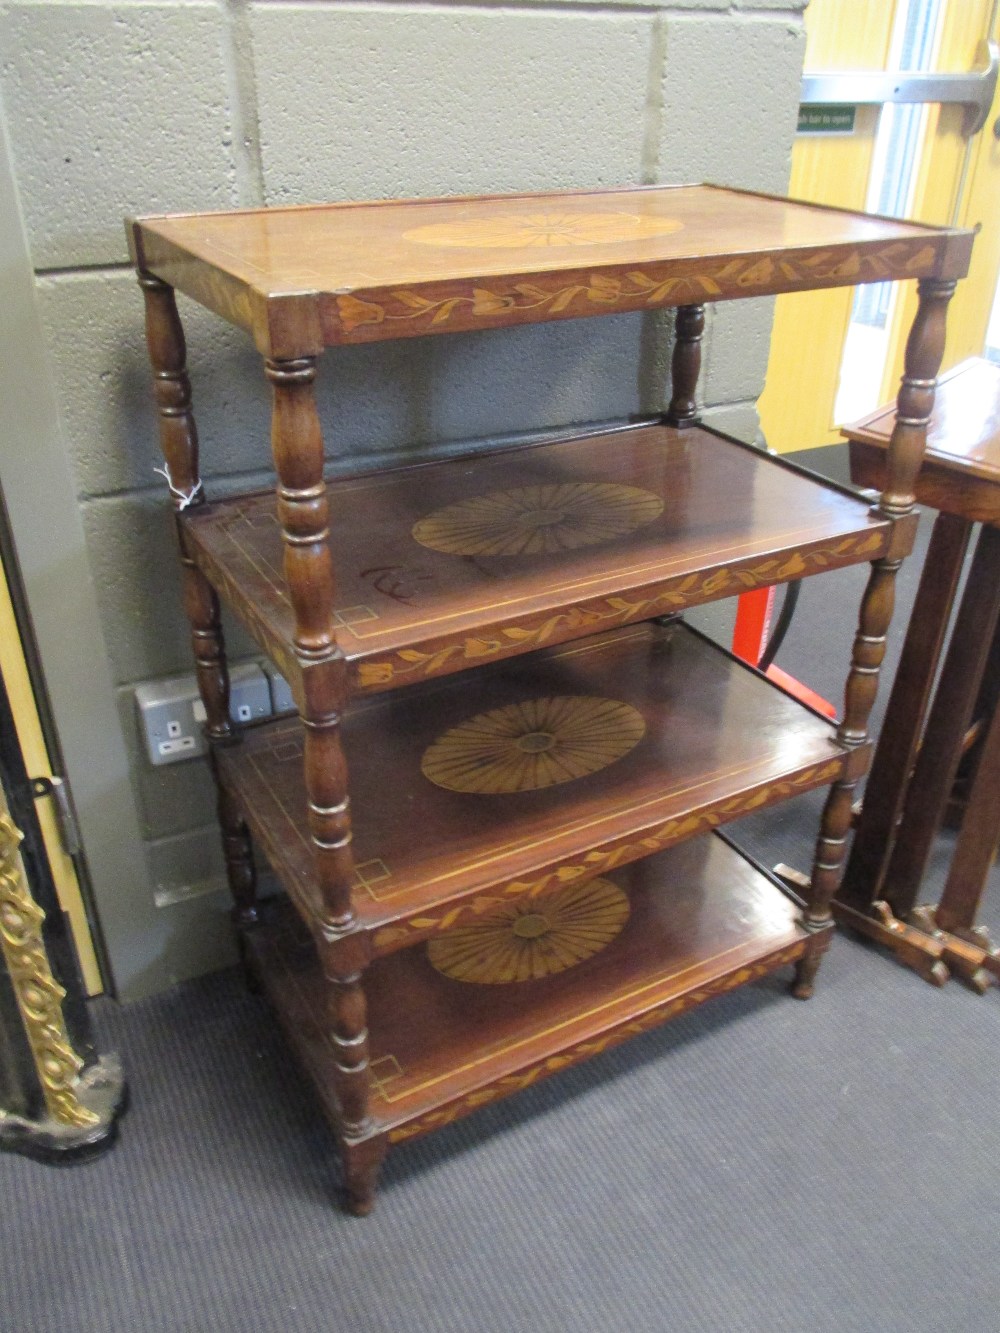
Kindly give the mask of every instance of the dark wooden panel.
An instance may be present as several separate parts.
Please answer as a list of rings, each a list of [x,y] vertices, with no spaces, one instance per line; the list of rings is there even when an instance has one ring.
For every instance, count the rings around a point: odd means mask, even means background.
[[[501,902],[539,895],[570,881],[602,874],[743,813],[840,776],[845,758],[829,724],[681,623],[665,627],[643,625],[361,703],[344,721],[344,735],[354,812],[355,900],[361,928],[372,931],[376,952],[405,947]],[[309,915],[321,916],[304,822],[301,727],[296,718],[251,729],[241,746],[218,752],[219,769],[285,886]],[[459,770],[459,781],[479,790],[449,790],[432,781],[421,768],[426,752],[443,734],[468,720],[548,699],[572,700],[574,708],[590,709],[589,700],[611,701],[613,711],[535,726],[534,719],[476,723],[488,753],[473,745],[468,766]],[[551,759],[585,774],[532,790],[540,760],[499,736],[537,736],[546,731],[557,738]]]
[[[390,1130],[395,1141],[428,1131],[603,1050],[713,996],[800,957],[808,937],[798,924],[799,911],[777,887],[717,836],[692,841],[614,873],[612,880],[627,896],[630,913],[620,933],[587,960],[541,978],[496,985],[457,981],[432,967],[424,946],[377,960],[366,973],[373,1084],[373,1135]],[[336,1120],[333,1068],[336,1054],[326,1032],[323,985],[311,939],[290,913],[278,910],[272,922],[248,934],[250,953],[282,1021],[314,1079],[329,1114]]]
[[[606,432],[479,457],[463,458],[335,482],[330,486],[331,546],[337,581],[337,639],[351,666],[355,688],[379,690],[441,674],[790,579],[885,555],[891,526],[860,500],[761,453],[697,427],[681,430],[659,426]],[[295,686],[299,670],[291,652],[293,621],[282,565],[282,543],[273,494],[261,494],[203,506],[185,524],[195,559]]]

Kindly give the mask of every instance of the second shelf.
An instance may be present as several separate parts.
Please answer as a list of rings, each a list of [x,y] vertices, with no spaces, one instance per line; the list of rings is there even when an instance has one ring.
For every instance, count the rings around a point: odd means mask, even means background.
[[[858,497],[770,455],[701,427],[648,426],[607,430],[484,455],[449,459],[329,483],[330,544],[338,590],[335,618],[338,643],[348,662],[353,692],[384,691],[680,610],[689,606],[886,555],[894,525]],[[185,519],[188,544],[196,561],[297,691],[303,670],[293,650],[294,618],[283,571],[283,548],[273,492],[197,506]]]

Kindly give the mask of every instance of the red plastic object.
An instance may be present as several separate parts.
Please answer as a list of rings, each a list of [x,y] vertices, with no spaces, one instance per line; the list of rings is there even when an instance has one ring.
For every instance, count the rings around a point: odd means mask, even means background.
[[[732,644],[733,654],[754,666],[758,665],[767,645],[775,596],[775,587],[766,587],[743,594],[739,597]],[[801,702],[832,719],[836,719],[837,711],[834,705],[780,668],[773,664],[765,671],[768,678]]]
[[[772,663],[765,673],[769,679],[801,702],[835,721],[837,717],[837,711],[834,705]]]
[[[732,647],[734,655],[754,666],[758,664],[766,648],[775,596],[774,587],[765,587],[739,595]]]

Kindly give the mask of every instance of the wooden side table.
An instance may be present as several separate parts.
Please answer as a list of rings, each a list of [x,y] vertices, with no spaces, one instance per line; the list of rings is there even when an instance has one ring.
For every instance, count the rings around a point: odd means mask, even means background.
[[[1000,367],[973,357],[941,379],[929,430],[927,452],[916,486],[917,501],[939,510],[836,908],[838,918],[887,945],[931,982],[942,985],[954,971],[981,991],[1000,976],[1000,952],[975,920],[1000,837],[1000,710],[996,706],[996,673],[1000,653]],[[944,820],[959,767],[971,741],[974,760],[957,845],[941,901],[936,907],[916,903],[934,840]],[[895,416],[895,406],[887,406],[844,431],[850,442],[852,479],[862,486],[878,486],[885,470],[885,453]],[[982,524],[936,690],[934,684],[963,564],[976,521]]]
[[[892,581],[914,538],[913,496],[955,282],[966,273],[973,235],[708,186],[314,206],[135,220],[128,229],[142,287],[167,478],[174,504],[187,610],[216,778],[227,868],[246,959],[277,1012],[340,1138],[349,1208],[367,1213],[386,1148],[437,1128],[779,966],[795,964],[794,995],[807,999],[828,940],[855,788],[870,758],[867,728],[892,607]],[[676,307],[670,405],[662,422],[555,437],[538,444],[327,480],[314,381],[324,348]],[[907,350],[884,492],[876,506],[700,424],[696,404],[706,302],[891,279],[918,279],[919,303]],[[871,564],[837,728],[682,624],[685,607],[860,562]],[[175,286],[254,337],[272,388],[276,492],[205,498]],[[809,889],[793,898],[715,830],[740,814],[823,784],[829,786]],[[288,680],[300,717],[233,726],[219,602],[225,601]],[[288,893],[284,902],[256,903],[250,834]]]

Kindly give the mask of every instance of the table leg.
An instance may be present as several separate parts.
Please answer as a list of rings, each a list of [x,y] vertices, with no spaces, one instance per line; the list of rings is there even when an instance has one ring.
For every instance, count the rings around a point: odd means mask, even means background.
[[[866,787],[862,810],[837,899],[859,911],[868,910],[882,895],[882,887],[915,760],[972,525],[964,519],[941,513],[935,522],[899,664]]]
[[[985,527],[980,535],[906,801],[902,818],[885,877],[884,897],[896,918],[905,918],[913,911],[935,837],[940,827],[961,754],[962,745],[982,679],[983,671],[1000,610],[1000,529]]]
[[[994,634],[979,693],[973,712],[973,719],[965,741],[964,750],[945,816],[945,823],[956,830],[960,827],[990,722],[1000,704],[1000,620]]]
[[[1000,950],[994,946],[986,929],[975,924],[987,880],[1000,843],[1000,811],[997,804],[1000,787],[1000,708],[993,713],[982,748],[952,863],[940,903],[932,913],[933,926],[970,946],[972,952],[967,966],[958,969],[974,987],[982,992],[994,980],[1000,980]]]

